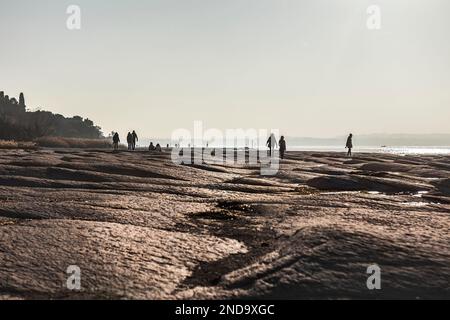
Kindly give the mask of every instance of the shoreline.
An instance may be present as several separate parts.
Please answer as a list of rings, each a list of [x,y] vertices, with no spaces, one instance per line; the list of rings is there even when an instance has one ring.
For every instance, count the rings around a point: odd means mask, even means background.
[[[171,162],[169,153],[71,149],[46,150],[1,150],[0,155],[0,271],[0,299],[75,299],[249,299],[316,299],[450,298],[450,290],[444,284],[450,277],[450,156],[439,155],[413,156],[368,153],[346,158],[344,153],[310,152],[288,152],[276,176],[260,176],[253,166],[223,165],[176,165]],[[68,265],[80,266],[82,291],[70,291],[65,286]],[[381,268],[382,290],[367,290],[367,268],[374,263]]]

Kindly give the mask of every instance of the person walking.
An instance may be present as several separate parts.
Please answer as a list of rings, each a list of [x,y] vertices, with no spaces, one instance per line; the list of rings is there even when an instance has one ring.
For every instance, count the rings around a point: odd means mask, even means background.
[[[284,159],[284,157],[286,150],[286,141],[284,137],[285,136],[281,136],[279,143],[280,158],[283,159]]]
[[[269,149],[268,152],[270,157],[271,156],[272,156],[275,145],[278,147],[275,135],[273,134],[275,133],[271,133],[271,134],[266,143],[266,144]]]
[[[136,146],[136,142],[138,141],[138,137],[135,131],[133,129],[132,136],[132,150],[135,150]]]
[[[346,146],[346,148],[348,148],[347,156],[351,157],[352,155],[353,141],[352,143],[353,135],[354,134],[350,133],[347,139]]]
[[[132,132],[128,132],[127,137],[128,150],[132,150],[133,137],[131,133]]]
[[[120,141],[119,134],[116,132],[113,137],[113,146],[115,151],[118,150]]]

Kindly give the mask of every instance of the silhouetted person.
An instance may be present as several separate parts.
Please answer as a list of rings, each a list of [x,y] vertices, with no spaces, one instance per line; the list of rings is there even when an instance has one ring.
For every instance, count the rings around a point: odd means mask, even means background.
[[[135,150],[136,146],[136,142],[138,141],[138,137],[135,131],[133,129],[132,136],[132,150]]]
[[[118,150],[120,141],[119,134],[116,132],[113,137],[113,144],[114,150]]]
[[[155,151],[160,152],[162,152],[162,149],[159,143],[158,143],[155,148]]]
[[[352,152],[353,144],[352,140],[353,136],[350,132],[350,135],[348,136],[346,144],[346,148],[348,148],[347,156],[352,156]]]
[[[131,133],[129,132],[128,131],[127,138],[128,150],[132,150],[133,137]]]
[[[155,151],[156,149],[156,148],[153,143],[154,142],[150,142],[149,149],[149,151]]]
[[[282,160],[283,158],[284,160],[284,156],[286,151],[286,141],[284,137],[285,136],[281,136],[279,143],[280,156]]]
[[[271,134],[266,143],[266,144],[269,149],[268,154],[269,152],[269,156],[272,156],[275,145],[277,145],[277,142],[274,134],[272,132]]]

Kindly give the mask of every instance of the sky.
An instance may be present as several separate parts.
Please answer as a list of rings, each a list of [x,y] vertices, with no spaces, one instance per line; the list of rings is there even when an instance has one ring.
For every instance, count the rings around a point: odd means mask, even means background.
[[[24,92],[29,110],[43,109],[69,116],[78,115],[92,119],[106,134],[113,130],[125,133],[133,129],[145,137],[170,137],[173,131],[179,128],[193,129],[193,121],[203,121],[205,128],[231,129],[236,128],[275,129],[288,136],[329,137],[348,134],[393,133],[450,133],[450,0],[291,0],[131,0],[123,1],[89,0],[0,0],[0,91],[15,97]],[[70,15],[66,13],[68,5],[78,5],[81,10],[81,30],[69,30],[65,24]],[[380,29],[372,30],[367,27],[367,7],[377,5],[380,9]]]

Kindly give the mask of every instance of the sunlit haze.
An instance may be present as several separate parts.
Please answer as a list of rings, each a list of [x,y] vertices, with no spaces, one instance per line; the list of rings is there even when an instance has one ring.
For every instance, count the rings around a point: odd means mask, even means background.
[[[349,0],[345,1],[300,0],[296,1],[267,0],[117,1],[75,1],[81,9],[81,30],[68,30],[66,26],[68,1],[8,1],[0,0],[0,35],[2,42],[0,57],[0,89],[13,97],[24,91],[29,109],[41,108],[68,116],[78,115],[90,118],[107,133],[113,130],[124,132],[134,129],[145,137],[170,137],[173,130],[181,127],[192,128],[194,120],[201,120],[209,128],[278,128],[284,135],[319,137],[341,136],[351,132],[359,134],[380,133],[450,133],[450,43],[448,39],[450,2],[446,0],[377,0],[375,4],[381,7],[381,30],[369,30],[366,23],[368,16],[366,10],[374,1]]]

